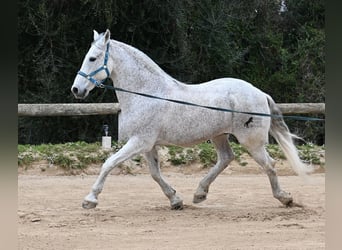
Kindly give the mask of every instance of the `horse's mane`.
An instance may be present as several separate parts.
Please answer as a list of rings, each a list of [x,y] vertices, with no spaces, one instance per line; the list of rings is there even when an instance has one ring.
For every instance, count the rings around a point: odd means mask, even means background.
[[[110,41],[114,43],[121,47],[127,54],[137,62],[137,64],[142,66],[146,69],[152,73],[161,75],[165,75],[173,79],[170,75],[169,75],[147,55],[138,49],[132,46],[115,40]]]

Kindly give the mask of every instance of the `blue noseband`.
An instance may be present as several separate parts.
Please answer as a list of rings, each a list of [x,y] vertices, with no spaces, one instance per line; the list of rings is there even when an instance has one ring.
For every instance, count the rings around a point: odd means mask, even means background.
[[[105,54],[104,63],[101,67],[94,71],[89,74],[87,74],[81,71],[78,71],[78,74],[86,78],[91,82],[98,87],[103,88],[104,86],[103,84],[105,81],[110,75],[110,73],[107,67],[107,65],[109,54],[109,43],[107,43],[107,46]],[[105,79],[101,80],[97,80],[94,78],[92,77],[94,76],[102,70],[103,70],[106,72],[107,76]]]

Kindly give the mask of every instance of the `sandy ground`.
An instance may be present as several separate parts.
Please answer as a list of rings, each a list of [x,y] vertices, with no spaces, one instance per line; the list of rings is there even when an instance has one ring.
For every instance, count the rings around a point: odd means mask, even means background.
[[[306,183],[298,177],[288,173],[286,164],[282,163],[279,172],[283,174],[278,178],[284,190],[291,192],[296,201],[303,205],[303,207],[286,208],[278,201],[272,197],[271,190],[267,177],[250,164],[246,167],[233,167],[224,171],[211,186],[207,200],[200,204],[192,204],[192,197],[199,182],[207,170],[203,170],[176,167],[163,169],[164,175],[183,199],[185,205],[184,210],[178,211],[170,210],[169,202],[158,186],[147,173],[146,169],[142,168],[133,174],[125,175],[118,171],[108,177],[97,208],[88,211],[81,207],[83,197],[87,194],[95,180],[96,175],[82,174],[70,176],[54,171],[40,171],[34,168],[18,172],[18,233],[19,249],[70,249],[74,250],[97,249],[239,249],[325,249],[325,174],[320,171],[312,175],[310,183]]]

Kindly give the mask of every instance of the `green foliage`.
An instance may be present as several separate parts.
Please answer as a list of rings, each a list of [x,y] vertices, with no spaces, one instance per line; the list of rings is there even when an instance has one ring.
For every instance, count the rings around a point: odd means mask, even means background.
[[[174,165],[188,165],[192,163],[197,161],[203,164],[203,168],[212,167],[217,161],[217,155],[213,144],[205,142],[197,145],[192,148],[184,148],[176,146],[168,146],[169,161]],[[305,162],[320,165],[324,165],[324,161],[323,163],[322,160],[324,150],[324,146],[318,146],[311,143],[306,144],[297,146],[300,158]],[[248,164],[244,159],[244,155],[249,154],[248,152],[240,143],[230,142],[230,144],[234,153],[235,159],[242,167]],[[280,159],[285,160],[286,158],[282,150],[278,144],[268,144],[266,148],[271,157],[275,159]]]
[[[155,0],[149,1],[127,0],[123,1],[117,0],[104,1],[98,0],[49,1],[19,0],[18,7],[18,103],[90,102],[116,102],[116,93],[97,88],[85,101],[75,100],[70,91],[71,85],[92,40],[92,29],[102,32],[108,27],[112,32],[113,38],[135,46],[147,54],[168,73],[181,81],[193,84],[221,77],[234,77],[247,80],[272,96],[276,102],[325,102],[325,17],[324,0],[286,0],[287,11],[279,13],[280,1],[275,0],[269,1],[260,0],[248,1],[181,0],[167,1]],[[26,144],[57,143],[80,140],[90,142],[98,141],[103,133],[102,124],[109,124],[112,137],[117,139],[117,116],[97,116],[90,119],[86,117],[47,117],[39,118],[19,117],[19,143]],[[320,145],[324,144],[324,122],[314,122],[306,123],[290,121],[289,127],[300,132],[302,137]]]
[[[205,142],[197,145],[192,148],[184,148],[176,146],[168,146],[169,161],[174,165],[188,165],[194,162],[198,161],[202,164],[204,168],[211,167],[217,162],[217,154],[214,147],[212,143]],[[248,164],[244,161],[243,156],[250,153],[240,144],[234,142],[230,142],[230,144],[234,153],[235,159],[242,167]],[[285,159],[285,155],[277,144],[267,144],[267,150],[272,158],[279,159]],[[310,155],[306,154],[311,160],[315,154]],[[311,152],[310,148],[308,152]]]
[[[168,151],[170,158],[169,160],[172,164],[177,166],[178,165],[189,164],[195,161],[197,158],[195,154],[194,150],[189,148],[185,149],[181,147],[175,146],[168,146]]]
[[[18,166],[25,166],[30,165],[36,160],[30,155],[21,155],[19,156],[18,157]]]
[[[248,155],[248,152],[241,144],[232,142],[233,143],[230,143],[231,146],[235,156],[235,160],[242,166],[245,166],[247,163],[243,161],[242,157],[241,157],[242,155],[247,153]]]
[[[270,156],[275,159],[286,159],[286,158],[283,152],[280,147],[276,144],[268,144],[267,146],[267,150]]]
[[[122,147],[122,143],[118,143],[114,141],[112,149],[108,151],[103,151],[99,143],[91,143],[79,142],[60,144],[22,145],[18,144],[18,167],[28,167],[36,162],[45,161],[50,165],[58,166],[67,170],[79,169],[83,169],[93,164],[102,164],[111,154],[116,152]],[[217,155],[215,150],[213,144],[205,142],[190,148],[184,148],[176,146],[167,146],[167,161],[170,161],[172,165],[179,166],[186,166],[197,162],[201,164],[204,168],[211,167],[217,162]],[[324,146],[319,146],[309,143],[305,145],[297,146],[301,159],[306,162],[323,166],[324,150]],[[243,161],[244,156],[248,153],[246,149],[237,143],[231,142],[230,144],[234,152],[235,159],[241,166],[245,166],[247,162]],[[285,156],[277,144],[268,144],[267,149],[273,159],[285,159]],[[140,164],[142,163],[142,157],[139,155],[132,160]],[[124,170],[129,173],[133,171],[128,167]]]
[[[50,165],[55,165],[63,168],[67,170],[76,169],[81,169],[86,167],[92,164],[96,164],[103,163],[112,151],[102,151],[99,143],[93,143],[89,144],[84,142],[79,142],[60,144],[51,144],[29,145],[18,145],[18,166],[29,166],[35,162],[42,161],[46,161]]]
[[[307,144],[299,146],[298,147],[299,154],[301,159],[306,162],[312,164],[320,165],[323,166],[324,164],[324,162],[322,162],[322,158],[324,155],[324,151],[325,147],[323,146],[320,147],[311,143],[307,143]]]
[[[201,164],[202,162],[204,167],[209,167],[216,163],[217,159],[217,155],[215,150],[212,144],[210,143],[202,143],[198,145],[199,151],[199,157]]]

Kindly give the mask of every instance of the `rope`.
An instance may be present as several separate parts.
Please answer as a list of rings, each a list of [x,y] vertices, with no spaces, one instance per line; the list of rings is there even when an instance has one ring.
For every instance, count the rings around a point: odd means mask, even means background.
[[[252,112],[241,111],[223,108],[203,105],[193,103],[184,101],[166,98],[156,96],[144,93],[137,92],[124,89],[108,85],[101,84],[99,87],[108,89],[137,95],[149,98],[166,101],[175,103],[185,105],[202,108],[218,111],[225,112],[236,113],[252,115],[257,116],[267,117],[282,118],[298,120],[307,121],[325,121],[325,119],[319,118],[300,116],[284,115],[268,114],[264,113]]]

